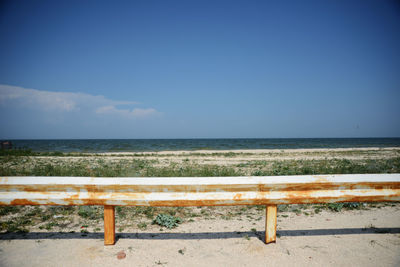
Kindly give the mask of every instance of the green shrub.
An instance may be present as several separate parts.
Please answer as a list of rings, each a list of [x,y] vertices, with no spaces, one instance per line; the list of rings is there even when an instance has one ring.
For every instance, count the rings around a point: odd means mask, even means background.
[[[153,220],[153,224],[158,224],[158,225],[167,227],[169,229],[176,227],[182,222],[182,220],[181,218],[172,216],[168,214],[158,214],[156,218],[156,219]]]

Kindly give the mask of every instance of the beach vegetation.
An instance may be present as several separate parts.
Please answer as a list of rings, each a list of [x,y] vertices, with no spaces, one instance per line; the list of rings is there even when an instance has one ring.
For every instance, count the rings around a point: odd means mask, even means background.
[[[142,230],[148,229],[147,228],[147,223],[145,222],[141,222],[137,224],[138,228]]]
[[[183,221],[180,217],[176,217],[169,214],[161,213],[163,214],[158,214],[156,218],[153,220],[153,224],[156,224],[167,228],[170,229],[177,227]]]
[[[79,206],[78,211],[78,215],[83,218],[93,220],[98,219],[103,216],[100,215],[102,215],[99,211],[97,207],[89,206]]]
[[[0,206],[0,216],[2,216],[7,215],[11,213],[12,214],[18,213],[20,211],[20,207],[18,206]]]

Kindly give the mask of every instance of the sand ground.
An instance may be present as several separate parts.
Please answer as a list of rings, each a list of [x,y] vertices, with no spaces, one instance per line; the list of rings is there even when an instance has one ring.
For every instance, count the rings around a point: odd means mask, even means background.
[[[276,243],[267,245],[263,244],[264,219],[257,221],[215,219],[211,220],[201,219],[191,223],[180,225],[177,229],[160,231],[153,229],[120,234],[117,243],[113,246],[104,246],[102,233],[90,233],[86,236],[76,233],[48,233],[2,234],[0,238],[0,266],[173,266],[400,266],[400,205],[395,205],[368,210],[344,211],[338,213],[324,211],[313,216],[291,214],[287,217],[278,217],[278,238]],[[124,251],[127,256],[123,259],[116,259],[119,251]]]

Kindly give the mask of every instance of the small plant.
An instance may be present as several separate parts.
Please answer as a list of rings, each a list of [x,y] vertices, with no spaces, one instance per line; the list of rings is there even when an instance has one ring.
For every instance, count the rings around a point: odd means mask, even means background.
[[[289,210],[289,205],[288,205],[282,204],[284,205],[278,205],[277,208],[279,212],[284,212]]]
[[[142,222],[137,225],[139,229],[144,230],[147,228],[147,223],[143,222]]]
[[[264,174],[265,173],[261,170],[257,170],[252,172],[252,176],[263,176]]]
[[[116,209],[117,215],[121,218],[125,218],[126,216],[126,212],[124,211],[126,211],[123,207],[119,206],[117,206]]]
[[[154,207],[146,207],[144,211],[144,215],[145,214],[147,218],[152,219],[154,218],[154,209],[155,211]]]
[[[158,225],[167,227],[169,229],[176,227],[182,222],[182,220],[181,218],[172,216],[168,214],[158,214],[156,218],[153,220],[153,224],[158,224]]]
[[[48,223],[42,227],[43,226],[39,227],[39,229],[43,229],[43,228],[47,230],[51,230],[53,227],[58,226],[58,224],[54,222],[49,222],[51,223]]]
[[[355,209],[360,209],[362,206],[362,204],[357,202],[352,202],[348,203],[344,203],[344,206],[345,208],[350,210]]]
[[[292,209],[292,212],[295,212],[297,214],[301,214],[301,210],[297,208]]]
[[[8,221],[6,222],[2,222],[0,225],[0,230],[6,230],[6,232],[20,232],[24,233],[25,232],[29,232],[28,230],[22,227],[19,227],[22,225],[19,225],[13,221]]]
[[[0,216],[6,215],[10,213],[14,214],[15,213],[19,212],[20,210],[20,208],[15,206],[3,206],[5,207],[0,207]]]
[[[341,211],[344,205],[343,203],[329,203],[328,205],[328,209],[332,210],[333,211],[337,212]]]

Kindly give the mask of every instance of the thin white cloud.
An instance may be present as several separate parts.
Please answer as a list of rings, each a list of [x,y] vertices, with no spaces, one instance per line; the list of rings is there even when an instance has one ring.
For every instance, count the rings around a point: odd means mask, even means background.
[[[160,113],[153,108],[143,108],[123,109],[116,107],[120,105],[128,105],[139,104],[138,102],[132,101],[118,101],[109,99],[101,95],[97,95],[97,96],[84,93],[62,92],[55,92],[4,85],[0,85],[0,106],[10,105],[14,107],[32,109],[44,111],[72,112],[77,111],[86,111],[93,112],[96,114],[110,114],[134,118],[143,118],[158,114]]]
[[[101,107],[96,110],[96,113],[101,114],[117,114],[123,116],[139,118],[142,118],[151,116],[159,114],[159,112],[152,108],[142,109],[143,108],[125,109],[118,109],[114,106],[110,105],[109,106],[105,106]]]

